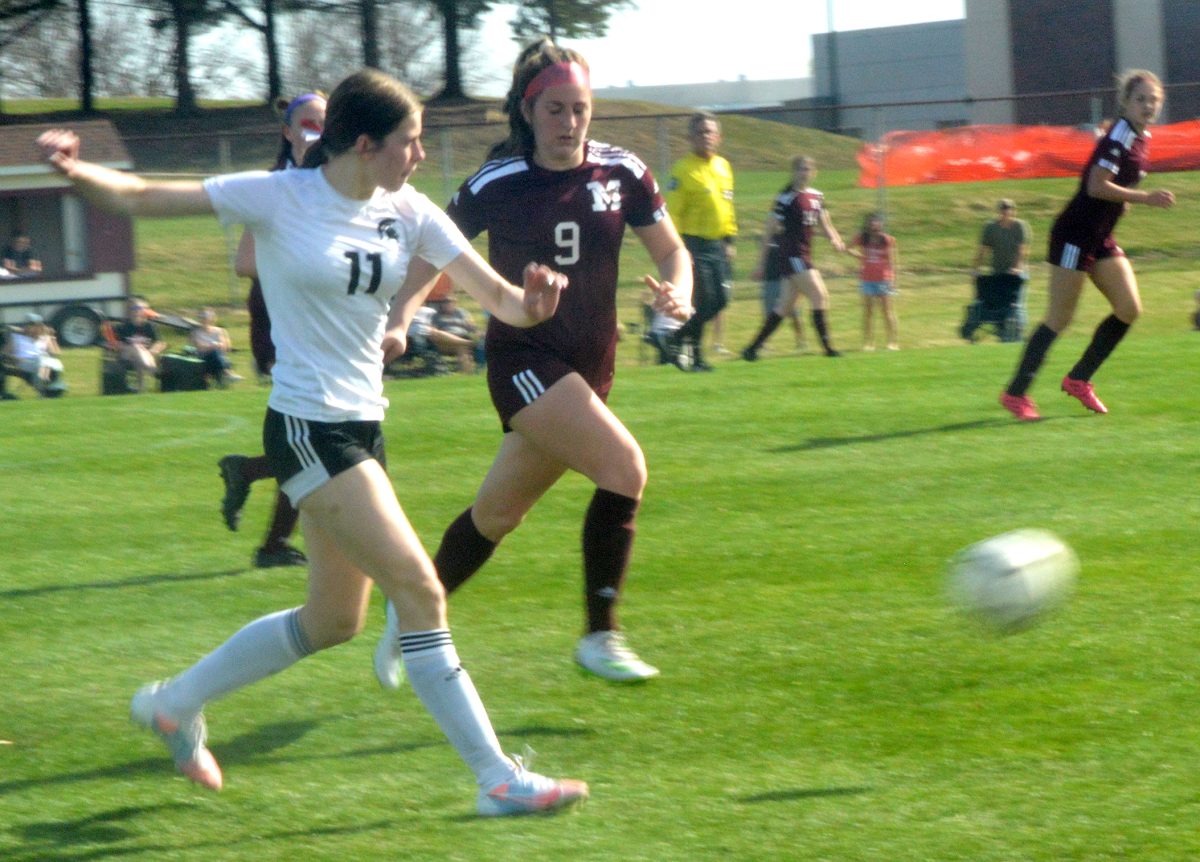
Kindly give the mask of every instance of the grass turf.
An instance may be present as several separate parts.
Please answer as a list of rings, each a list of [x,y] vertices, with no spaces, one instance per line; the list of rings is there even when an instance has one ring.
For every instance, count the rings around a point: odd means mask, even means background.
[[[578,477],[562,481],[451,606],[458,645],[510,750],[528,743],[542,752],[540,769],[589,779],[594,798],[578,817],[497,823],[475,821],[471,780],[409,691],[385,695],[371,678],[370,653],[383,619],[377,605],[364,637],[210,707],[212,748],[226,770],[226,791],[211,796],[175,775],[160,743],[126,723],[127,698],[140,682],[180,670],[254,616],[302,601],[302,572],[248,568],[271,494],[256,488],[239,535],[219,523],[217,457],[254,448],[264,394],[259,390],[25,403],[6,406],[0,645],[9,684],[0,718],[0,856],[18,862],[47,859],[474,858],[514,854],[582,859],[1079,860],[1192,858],[1200,849],[1191,823],[1198,805],[1186,765],[1197,742],[1191,714],[1196,681],[1195,409],[1192,333],[1140,335],[1136,328],[1098,382],[1113,413],[1097,418],[1052,389],[1055,376],[1083,347],[1082,335],[1058,343],[1038,388],[1046,422],[1017,426],[993,401],[1018,347],[998,344],[850,355],[837,362],[814,356],[725,364],[712,376],[648,366],[624,368],[612,404],[642,442],[652,471],[624,615],[634,645],[665,673],[653,684],[623,689],[578,675],[569,657],[580,624],[578,527],[590,490]],[[495,423],[478,377],[389,383],[392,477],[418,531],[430,545],[471,496],[496,444]],[[1080,552],[1084,574],[1067,610],[1031,631],[998,640],[958,618],[943,600],[943,561],[962,545],[1022,524],[1054,529]]]
[[[226,791],[208,795],[175,775],[161,745],[126,722],[127,699],[139,683],[180,670],[255,616],[302,601],[302,572],[248,568],[272,495],[256,488],[237,536],[220,524],[217,458],[256,447],[265,391],[248,382],[228,391],[98,399],[95,351],[67,351],[70,396],[6,404],[0,474],[0,648],[9,685],[0,712],[0,853],[5,860],[473,859],[514,854],[587,860],[1175,860],[1196,858],[1193,707],[1196,682],[1196,334],[1185,331],[1193,298],[1197,175],[1151,178],[1181,193],[1175,212],[1134,211],[1120,230],[1139,272],[1147,312],[1096,380],[1112,414],[1095,418],[1055,389],[1106,306],[1089,290],[1075,327],[1056,346],[1034,392],[1047,421],[1016,425],[994,402],[1020,346],[957,340],[977,232],[997,196],[1014,196],[1035,228],[1034,260],[1070,180],[888,190],[887,203],[901,251],[901,353],[857,353],[858,300],[851,262],[817,248],[833,297],[833,329],[847,357],[789,356],[790,332],[778,332],[763,362],[719,361],[715,375],[688,375],[640,363],[636,337],[622,343],[613,406],[640,439],[652,469],[624,614],[633,645],[665,673],[650,685],[621,689],[579,676],[569,658],[581,622],[578,529],[590,488],[567,476],[451,605],[457,642],[510,751],[527,742],[542,752],[539,769],[589,779],[594,799],[576,818],[492,823],[474,819],[471,781],[409,691],[387,696],[374,685],[369,656],[383,619],[376,606],[364,637],[211,707],[212,748],[226,769]],[[391,471],[401,499],[428,547],[470,499],[497,445],[496,424],[479,377],[389,382]],[[1084,573],[1066,611],[1022,635],[997,640],[958,618],[943,599],[943,561],[969,542],[1024,524],[1056,530],[1079,551]],[[211,220],[140,223],[136,286],[163,307],[187,309],[228,300],[223,235]],[[726,344],[740,347],[758,323],[757,289],[748,282],[758,226],[784,173],[738,174],[744,234]],[[880,197],[836,170],[817,178],[844,235]],[[631,241],[622,271],[621,320],[636,322],[644,253]],[[1045,275],[1035,268],[1029,302],[1032,321],[1044,306]],[[223,315],[244,345],[244,317],[230,308]]]

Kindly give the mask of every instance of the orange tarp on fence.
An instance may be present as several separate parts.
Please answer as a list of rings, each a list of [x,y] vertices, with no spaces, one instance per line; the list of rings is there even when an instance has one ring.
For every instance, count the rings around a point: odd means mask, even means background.
[[[882,184],[889,186],[933,183],[1071,176],[1079,174],[1095,145],[1097,133],[1072,127],[985,125],[924,132],[897,131],[886,134],[880,144],[863,144],[858,153],[860,187],[874,188]],[[1155,172],[1200,169],[1200,119],[1152,128],[1149,151],[1151,169]]]

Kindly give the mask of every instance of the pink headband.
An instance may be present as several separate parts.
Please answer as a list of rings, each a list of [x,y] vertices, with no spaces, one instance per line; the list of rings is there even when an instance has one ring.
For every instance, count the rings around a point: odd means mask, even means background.
[[[574,61],[556,63],[542,69],[528,84],[523,95],[523,100],[529,102],[536,98],[541,92],[550,87],[566,84],[574,84],[590,90],[590,82],[588,73],[582,65]]]

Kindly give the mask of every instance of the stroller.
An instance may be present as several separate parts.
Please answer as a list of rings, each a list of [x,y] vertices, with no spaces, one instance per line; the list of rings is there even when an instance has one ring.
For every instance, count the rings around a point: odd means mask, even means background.
[[[1026,323],[1025,302],[1024,304],[1026,279],[1022,276],[1009,273],[976,276],[975,282],[975,299],[965,308],[965,318],[960,331],[961,337],[970,342],[976,341],[978,330],[989,326],[1002,342],[1017,342],[1022,340]]]

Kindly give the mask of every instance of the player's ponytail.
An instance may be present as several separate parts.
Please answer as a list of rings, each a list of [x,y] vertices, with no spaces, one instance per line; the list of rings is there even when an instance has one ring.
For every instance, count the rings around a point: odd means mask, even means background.
[[[507,139],[494,145],[488,153],[489,159],[518,155],[529,155],[534,151],[535,143],[533,131],[523,112],[527,89],[532,81],[547,67],[561,63],[576,63],[586,71],[587,64],[582,55],[571,49],[561,48],[546,36],[524,48],[514,64],[512,85],[506,96],[504,110],[509,119],[509,135]],[[529,101],[531,107],[536,98],[535,94]]]

